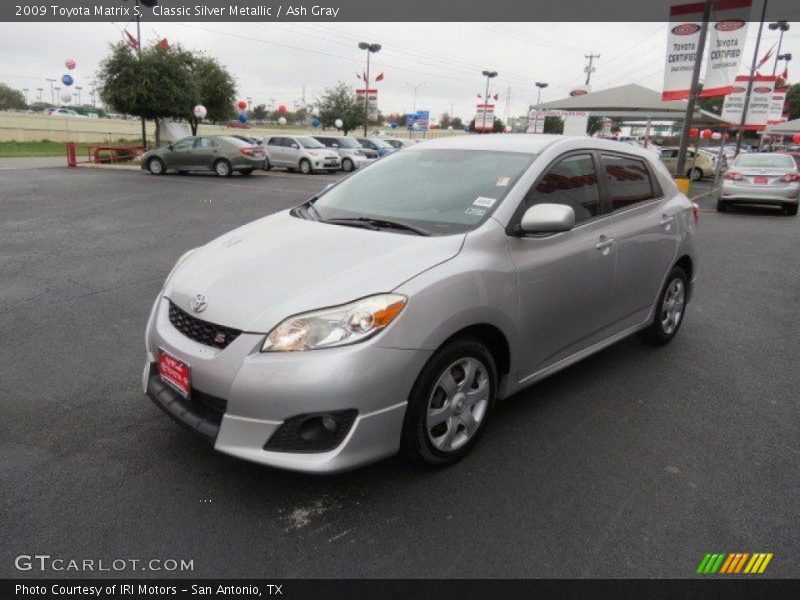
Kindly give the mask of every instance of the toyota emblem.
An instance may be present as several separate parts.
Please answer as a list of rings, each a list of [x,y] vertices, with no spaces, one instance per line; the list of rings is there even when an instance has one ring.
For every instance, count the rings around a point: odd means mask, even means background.
[[[207,306],[207,301],[206,297],[202,294],[196,294],[193,298],[191,302],[191,307],[194,312],[198,313],[203,311]]]

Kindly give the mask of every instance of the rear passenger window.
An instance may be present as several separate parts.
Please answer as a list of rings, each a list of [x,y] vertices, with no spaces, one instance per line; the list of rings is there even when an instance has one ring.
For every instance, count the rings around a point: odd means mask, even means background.
[[[605,179],[608,190],[609,200],[612,210],[619,210],[654,198],[654,194],[649,171],[644,161],[640,159],[628,156],[601,154]]]
[[[550,168],[546,174],[535,187],[531,189],[526,200],[526,206],[544,203],[564,204],[572,207],[575,213],[575,220],[576,224],[600,215],[600,195],[597,177],[593,157],[588,154],[576,154],[563,159]]]

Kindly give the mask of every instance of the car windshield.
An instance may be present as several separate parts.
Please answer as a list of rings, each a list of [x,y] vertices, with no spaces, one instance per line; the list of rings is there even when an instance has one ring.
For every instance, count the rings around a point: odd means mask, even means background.
[[[370,141],[374,143],[377,147],[391,150],[395,148],[394,147],[386,142],[382,140],[378,139],[370,139]]]
[[[504,197],[534,159],[534,155],[520,153],[441,149],[433,149],[392,154],[368,168],[349,177],[320,196],[313,205],[323,220],[362,217],[400,221],[440,235],[469,231],[484,221]]]
[[[306,136],[304,137],[297,137],[296,139],[302,147],[310,149],[317,149],[326,147],[322,143],[311,137]]]
[[[343,148],[354,149],[358,149],[362,148],[361,144],[356,141],[355,139],[347,137],[342,137],[340,138],[336,138],[334,141],[339,147]]]
[[[736,159],[734,168],[762,168],[785,169],[793,169],[797,167],[789,155],[781,154],[773,154],[762,153],[758,154],[747,154],[741,155]]]

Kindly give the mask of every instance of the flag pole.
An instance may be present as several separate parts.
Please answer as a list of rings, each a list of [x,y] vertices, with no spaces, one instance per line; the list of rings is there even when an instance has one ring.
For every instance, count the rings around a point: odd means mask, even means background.
[[[735,156],[739,155],[741,148],[743,132],[746,124],[747,114],[753,86],[753,80],[757,67],[757,63],[763,27],[765,19],[768,0],[764,0],[763,3],[758,32],[756,40],[756,44],[752,62],[743,106],[742,115],[737,133],[735,152]]]

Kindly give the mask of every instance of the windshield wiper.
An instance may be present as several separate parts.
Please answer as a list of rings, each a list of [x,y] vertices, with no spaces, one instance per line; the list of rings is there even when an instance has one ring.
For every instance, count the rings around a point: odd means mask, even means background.
[[[379,218],[367,217],[344,218],[333,218],[322,220],[322,222],[328,223],[363,227],[369,229],[375,230],[386,229],[393,229],[407,231],[423,236],[431,236],[430,232],[426,230],[406,223]]]

